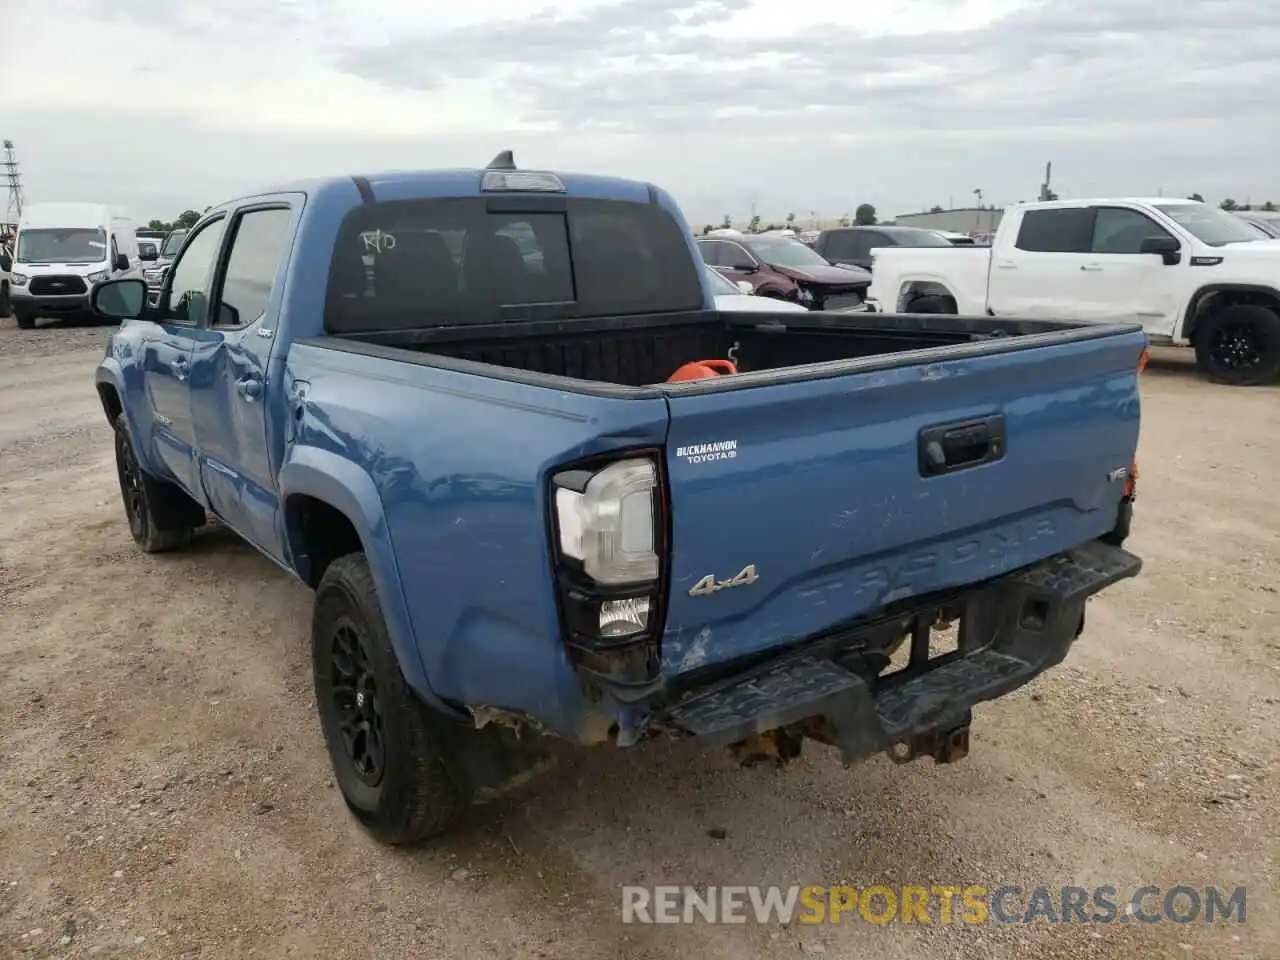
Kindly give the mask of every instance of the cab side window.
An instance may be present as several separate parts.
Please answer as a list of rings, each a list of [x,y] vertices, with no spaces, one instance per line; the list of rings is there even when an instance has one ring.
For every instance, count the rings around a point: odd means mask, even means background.
[[[271,293],[289,234],[291,211],[286,208],[251,210],[238,217],[220,293],[220,304],[214,325],[222,328],[244,326],[255,322],[264,312]]]
[[[214,267],[225,227],[225,219],[221,218],[206,225],[190,238],[170,272],[170,285],[165,313],[170,321],[183,324],[202,324],[208,315]]]
[[[1097,211],[1092,240],[1092,252],[1104,254],[1140,254],[1143,241],[1149,238],[1163,238],[1171,236],[1166,230],[1149,217],[1138,211],[1126,208],[1110,207],[1100,207]]]
[[[846,259],[858,259],[863,255],[859,248],[858,235],[849,231],[834,231],[828,235],[825,249],[823,253],[829,260]]]
[[[733,242],[724,242],[723,247],[723,252],[720,265],[736,270],[757,266],[756,258],[741,244]]]
[[[1023,213],[1015,245],[1017,249],[1030,252],[1086,254],[1091,250],[1095,213],[1092,207],[1072,208],[1046,208],[1030,210]]]
[[[868,230],[860,232],[861,245],[860,258],[865,259],[870,259],[872,250],[895,245],[893,241],[885,235],[877,231]]]

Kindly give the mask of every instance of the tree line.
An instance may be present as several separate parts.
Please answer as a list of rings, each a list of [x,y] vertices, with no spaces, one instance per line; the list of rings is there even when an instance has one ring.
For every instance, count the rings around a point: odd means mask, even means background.
[[[180,214],[174,221],[168,222],[157,219],[150,220],[146,225],[147,230],[170,232],[177,230],[188,230],[195,225],[203,214],[192,209],[188,209]],[[205,211],[211,208],[206,207]]]
[[[1280,209],[1274,202],[1268,201],[1258,205],[1253,205],[1249,203],[1239,204],[1233,198],[1225,198],[1219,205],[1221,209],[1230,212],[1235,211],[1246,212],[1250,211],[1275,212]],[[1187,198],[1195,201],[1204,202],[1203,197],[1197,193],[1193,193]]]
[[[879,223],[875,207],[870,203],[859,204],[851,217],[847,212],[838,219],[839,226],[846,227],[853,225],[867,226]],[[752,215],[744,232],[757,233],[794,228],[796,213],[788,213],[783,223],[771,222],[763,225],[761,216]],[[1271,212],[1280,211],[1280,206],[1270,201],[1259,204],[1239,203],[1231,198],[1225,198],[1218,206],[1226,212],[1246,212],[1250,211]],[[733,225],[732,217],[727,213],[719,225],[705,224],[702,231],[703,236],[716,229],[731,229]],[[1199,202],[1206,202],[1200,193],[1191,193],[1187,199]],[[928,212],[936,214],[945,212],[943,206],[935,205]],[[1041,199],[1058,200],[1059,195],[1050,191]]]
[[[852,217],[847,213],[841,216],[838,221],[841,228],[853,225],[868,226],[878,223],[875,207],[865,202],[856,208]],[[745,233],[757,233],[787,229],[795,229],[796,213],[788,213],[783,224],[775,223],[762,224],[762,217],[753,214],[748,223]],[[715,229],[731,229],[733,225],[732,217],[727,213],[718,227],[711,224],[705,224],[702,232],[705,236]]]

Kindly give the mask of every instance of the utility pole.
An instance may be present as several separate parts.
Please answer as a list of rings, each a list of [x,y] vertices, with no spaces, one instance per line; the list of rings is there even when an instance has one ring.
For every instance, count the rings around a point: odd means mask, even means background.
[[[11,140],[5,139],[3,143],[4,157],[3,163],[8,189],[8,199],[5,224],[0,225],[0,233],[8,234],[15,232],[20,221],[23,203],[23,192],[19,167],[14,145]]]
[[[1040,201],[1047,201],[1051,199],[1052,195],[1051,186],[1051,170],[1052,166],[1051,162],[1046,162],[1045,175],[1041,188],[1039,197]]]

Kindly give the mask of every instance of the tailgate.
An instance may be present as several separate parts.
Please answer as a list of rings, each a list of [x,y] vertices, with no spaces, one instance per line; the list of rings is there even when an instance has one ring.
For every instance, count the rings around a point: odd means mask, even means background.
[[[1004,352],[955,357],[955,347],[935,348],[940,360],[816,379],[699,393],[671,391],[667,458],[670,486],[672,538],[670,593],[662,649],[663,669],[667,676],[719,663],[822,632],[896,600],[980,582],[1074,547],[1113,529],[1125,481],[1113,472],[1130,467],[1139,437],[1138,359],[1146,339],[1135,331],[1072,339],[1012,338]]]

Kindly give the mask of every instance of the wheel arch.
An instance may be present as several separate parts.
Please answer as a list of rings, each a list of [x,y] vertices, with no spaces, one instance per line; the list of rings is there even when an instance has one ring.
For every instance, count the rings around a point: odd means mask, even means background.
[[[297,446],[280,472],[281,522],[287,561],[297,576],[314,589],[318,585],[327,565],[343,553],[361,550],[366,556],[392,643],[406,682],[430,705],[452,716],[458,712],[442,703],[432,690],[413,631],[402,581],[378,491],[370,475],[354,461],[317,447]]]
[[[906,312],[907,305],[916,298],[926,296],[935,296],[944,297],[951,300],[953,304],[958,305],[958,300],[955,293],[941,280],[922,278],[906,279],[900,282],[896,299],[896,312]]]
[[[119,391],[113,382],[100,380],[96,384],[97,392],[105,415],[109,424],[113,425],[120,414],[124,412],[122,399]]]
[[[148,421],[139,419],[139,408],[146,410],[146,397],[135,391],[133,395],[135,402],[131,404],[125,401],[131,394],[126,388],[126,373],[135,372],[122,367],[116,358],[109,356],[99,366],[95,375],[95,386],[101,407],[109,425],[114,429],[117,417],[123,415],[134,446],[134,453],[144,471],[158,478],[172,482],[172,478],[156,459],[152,444],[147,441],[150,436]]]
[[[1197,327],[1214,307],[1241,304],[1251,304],[1271,307],[1280,313],[1280,290],[1264,284],[1230,283],[1211,283],[1198,288],[1190,299],[1184,317],[1182,339],[1194,345]]]

